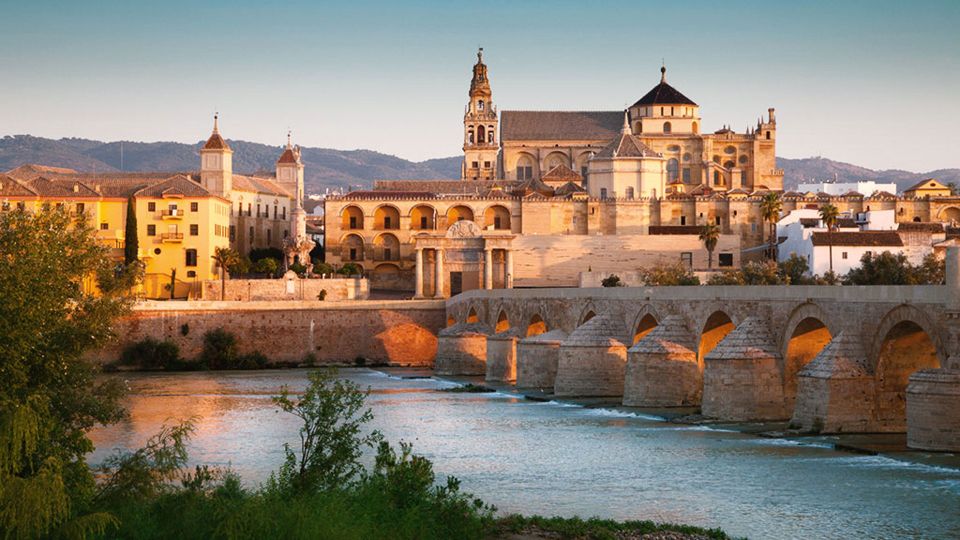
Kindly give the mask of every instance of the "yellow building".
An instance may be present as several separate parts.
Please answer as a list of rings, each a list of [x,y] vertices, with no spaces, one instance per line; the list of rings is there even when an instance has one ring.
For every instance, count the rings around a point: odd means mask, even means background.
[[[903,191],[903,196],[910,198],[945,197],[951,196],[952,192],[950,188],[935,179],[931,178],[922,181]]]
[[[211,258],[218,247],[232,247],[243,255],[256,248],[275,248],[288,251],[305,232],[299,232],[296,217],[302,216],[303,170],[299,149],[288,141],[277,163],[275,176],[234,174],[232,168],[232,150],[220,134],[215,117],[213,132],[201,150],[200,172],[170,173],[83,173],[70,169],[27,164],[0,175],[0,210],[60,207],[86,217],[97,231],[97,237],[111,249],[111,257],[123,260],[128,201],[134,200],[138,233],[139,257],[147,268],[142,293],[148,298],[185,298],[200,291],[200,282],[219,278],[219,270]]]

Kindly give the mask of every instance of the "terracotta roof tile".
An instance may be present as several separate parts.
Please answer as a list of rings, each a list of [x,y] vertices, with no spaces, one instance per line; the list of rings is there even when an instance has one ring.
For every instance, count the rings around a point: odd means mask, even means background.
[[[571,181],[580,182],[582,181],[582,177],[580,174],[564,164],[561,164],[556,166],[542,176],[542,180],[546,181],[563,182]]]
[[[186,197],[203,197],[212,195],[209,191],[186,175],[175,175],[163,181],[152,184],[137,191],[134,195],[138,197],[160,197],[172,195],[178,195]]]
[[[903,222],[898,225],[898,231],[907,232],[920,232],[941,233],[945,231],[944,224],[935,222]]]
[[[6,175],[0,175],[0,198],[13,197],[34,197],[38,194],[25,184],[10,176]]]
[[[621,158],[662,157],[662,154],[656,152],[633,135],[626,133],[622,133],[596,154],[595,158]]]
[[[666,226],[649,226],[648,230],[650,235],[699,235],[702,227],[695,225],[668,225]]]
[[[617,135],[623,122],[623,111],[502,111],[501,116],[501,137],[502,141],[537,140],[567,140],[608,141]]]
[[[208,150],[212,149],[217,150],[231,150],[228,144],[218,132],[214,132],[206,142],[203,147],[203,149]]]
[[[857,246],[868,247],[872,246],[881,247],[899,247],[904,245],[899,234],[895,231],[860,231],[858,232],[812,232],[811,239],[814,246],[827,246],[831,244],[834,246]]]

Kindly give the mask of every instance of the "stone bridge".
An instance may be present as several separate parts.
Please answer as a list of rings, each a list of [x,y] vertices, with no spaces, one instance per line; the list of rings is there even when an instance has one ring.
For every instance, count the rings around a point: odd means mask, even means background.
[[[515,381],[518,388],[552,390],[558,397],[621,396],[624,405],[647,407],[701,407],[702,415],[724,421],[789,420],[794,428],[809,432],[836,433],[906,432],[911,448],[960,451],[960,248],[950,248],[947,257],[947,286],[731,286],[473,290],[447,301],[447,326],[439,335],[436,370],[439,374],[482,374],[492,381]]]

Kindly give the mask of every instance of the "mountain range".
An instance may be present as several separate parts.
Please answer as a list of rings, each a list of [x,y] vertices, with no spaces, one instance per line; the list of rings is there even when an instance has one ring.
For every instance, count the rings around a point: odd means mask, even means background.
[[[8,170],[25,163],[31,163],[70,168],[85,172],[132,171],[194,171],[200,166],[199,151],[204,141],[191,144],[168,142],[108,142],[76,138],[52,139],[23,135],[0,138],[0,171]],[[321,193],[328,189],[367,188],[377,179],[448,179],[460,177],[461,157],[457,156],[415,162],[370,150],[343,150],[303,147],[301,156],[305,166],[305,186],[307,193]],[[840,181],[871,180],[896,183],[900,190],[932,176],[944,183],[960,183],[960,169],[952,168],[919,173],[901,170],[875,170],[821,157],[794,159],[777,157],[777,165],[785,171],[785,188],[790,191],[803,181],[836,179]],[[281,147],[230,139],[229,144],[234,151],[233,164],[234,171],[248,173],[274,170],[276,160],[282,151]]]

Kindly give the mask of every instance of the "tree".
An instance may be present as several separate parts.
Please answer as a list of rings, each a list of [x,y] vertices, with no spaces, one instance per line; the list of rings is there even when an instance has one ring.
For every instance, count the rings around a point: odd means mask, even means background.
[[[829,251],[829,271],[833,273],[832,240],[832,233],[839,221],[839,211],[837,207],[831,204],[826,204],[819,209],[820,217],[827,229],[827,235]]]
[[[810,284],[814,280],[806,275],[809,271],[809,266],[806,258],[801,257],[794,253],[791,253],[790,257],[782,262],[778,263],[779,273],[782,277],[784,281],[790,284]]]
[[[763,221],[770,224],[770,229],[769,234],[770,240],[770,244],[768,256],[776,260],[776,224],[779,219],[782,208],[782,201],[779,193],[771,192],[764,195],[761,201],[760,208]]]
[[[125,265],[129,266],[134,263],[139,261],[138,256],[139,249],[138,234],[138,229],[134,197],[128,198],[125,226],[124,257]]]
[[[602,287],[619,287],[624,286],[619,276],[615,275],[611,275],[606,278],[601,279],[601,283]]]
[[[380,432],[374,431],[365,435],[361,433],[363,426],[372,419],[372,410],[363,408],[366,394],[350,381],[336,378],[333,371],[316,371],[309,374],[309,385],[299,398],[293,397],[287,387],[283,387],[279,396],[272,399],[283,411],[296,415],[302,422],[299,453],[294,452],[288,443],[284,445],[286,459],[277,477],[271,479],[271,483],[283,490],[306,493],[342,488],[364,470],[360,458],[364,447],[374,448],[382,439]]]
[[[236,251],[227,247],[217,247],[212,258],[220,271],[221,281],[221,300],[225,300],[225,283],[227,267],[236,264],[240,257]]]
[[[695,276],[690,268],[680,262],[672,265],[663,265],[641,270],[641,277],[644,284],[650,286],[677,286],[700,285],[699,279]]]
[[[86,351],[103,345],[111,335],[112,322],[129,308],[131,300],[108,286],[97,291],[84,285],[92,276],[113,275],[113,261],[85,219],[73,220],[66,212],[45,210],[35,213],[20,211],[0,212],[0,344],[0,532],[6,538],[99,535],[116,520],[106,513],[88,514],[95,490],[93,476],[84,458],[94,447],[86,433],[93,425],[113,423],[124,416],[118,400],[123,391],[118,380],[98,380],[99,367],[84,357]]]
[[[708,252],[708,269],[712,271],[712,262],[713,252],[718,242],[721,233],[719,225],[709,223],[702,226],[699,236],[699,240],[703,242],[704,246]]]
[[[253,270],[259,273],[266,274],[271,277],[273,277],[279,268],[278,260],[270,257],[265,257],[256,261],[256,262],[253,266]]]
[[[944,261],[932,253],[928,254],[919,265],[912,265],[903,253],[892,253],[887,251],[877,254],[866,253],[861,259],[859,267],[851,269],[843,279],[844,284],[859,285],[909,285],[944,284]]]

